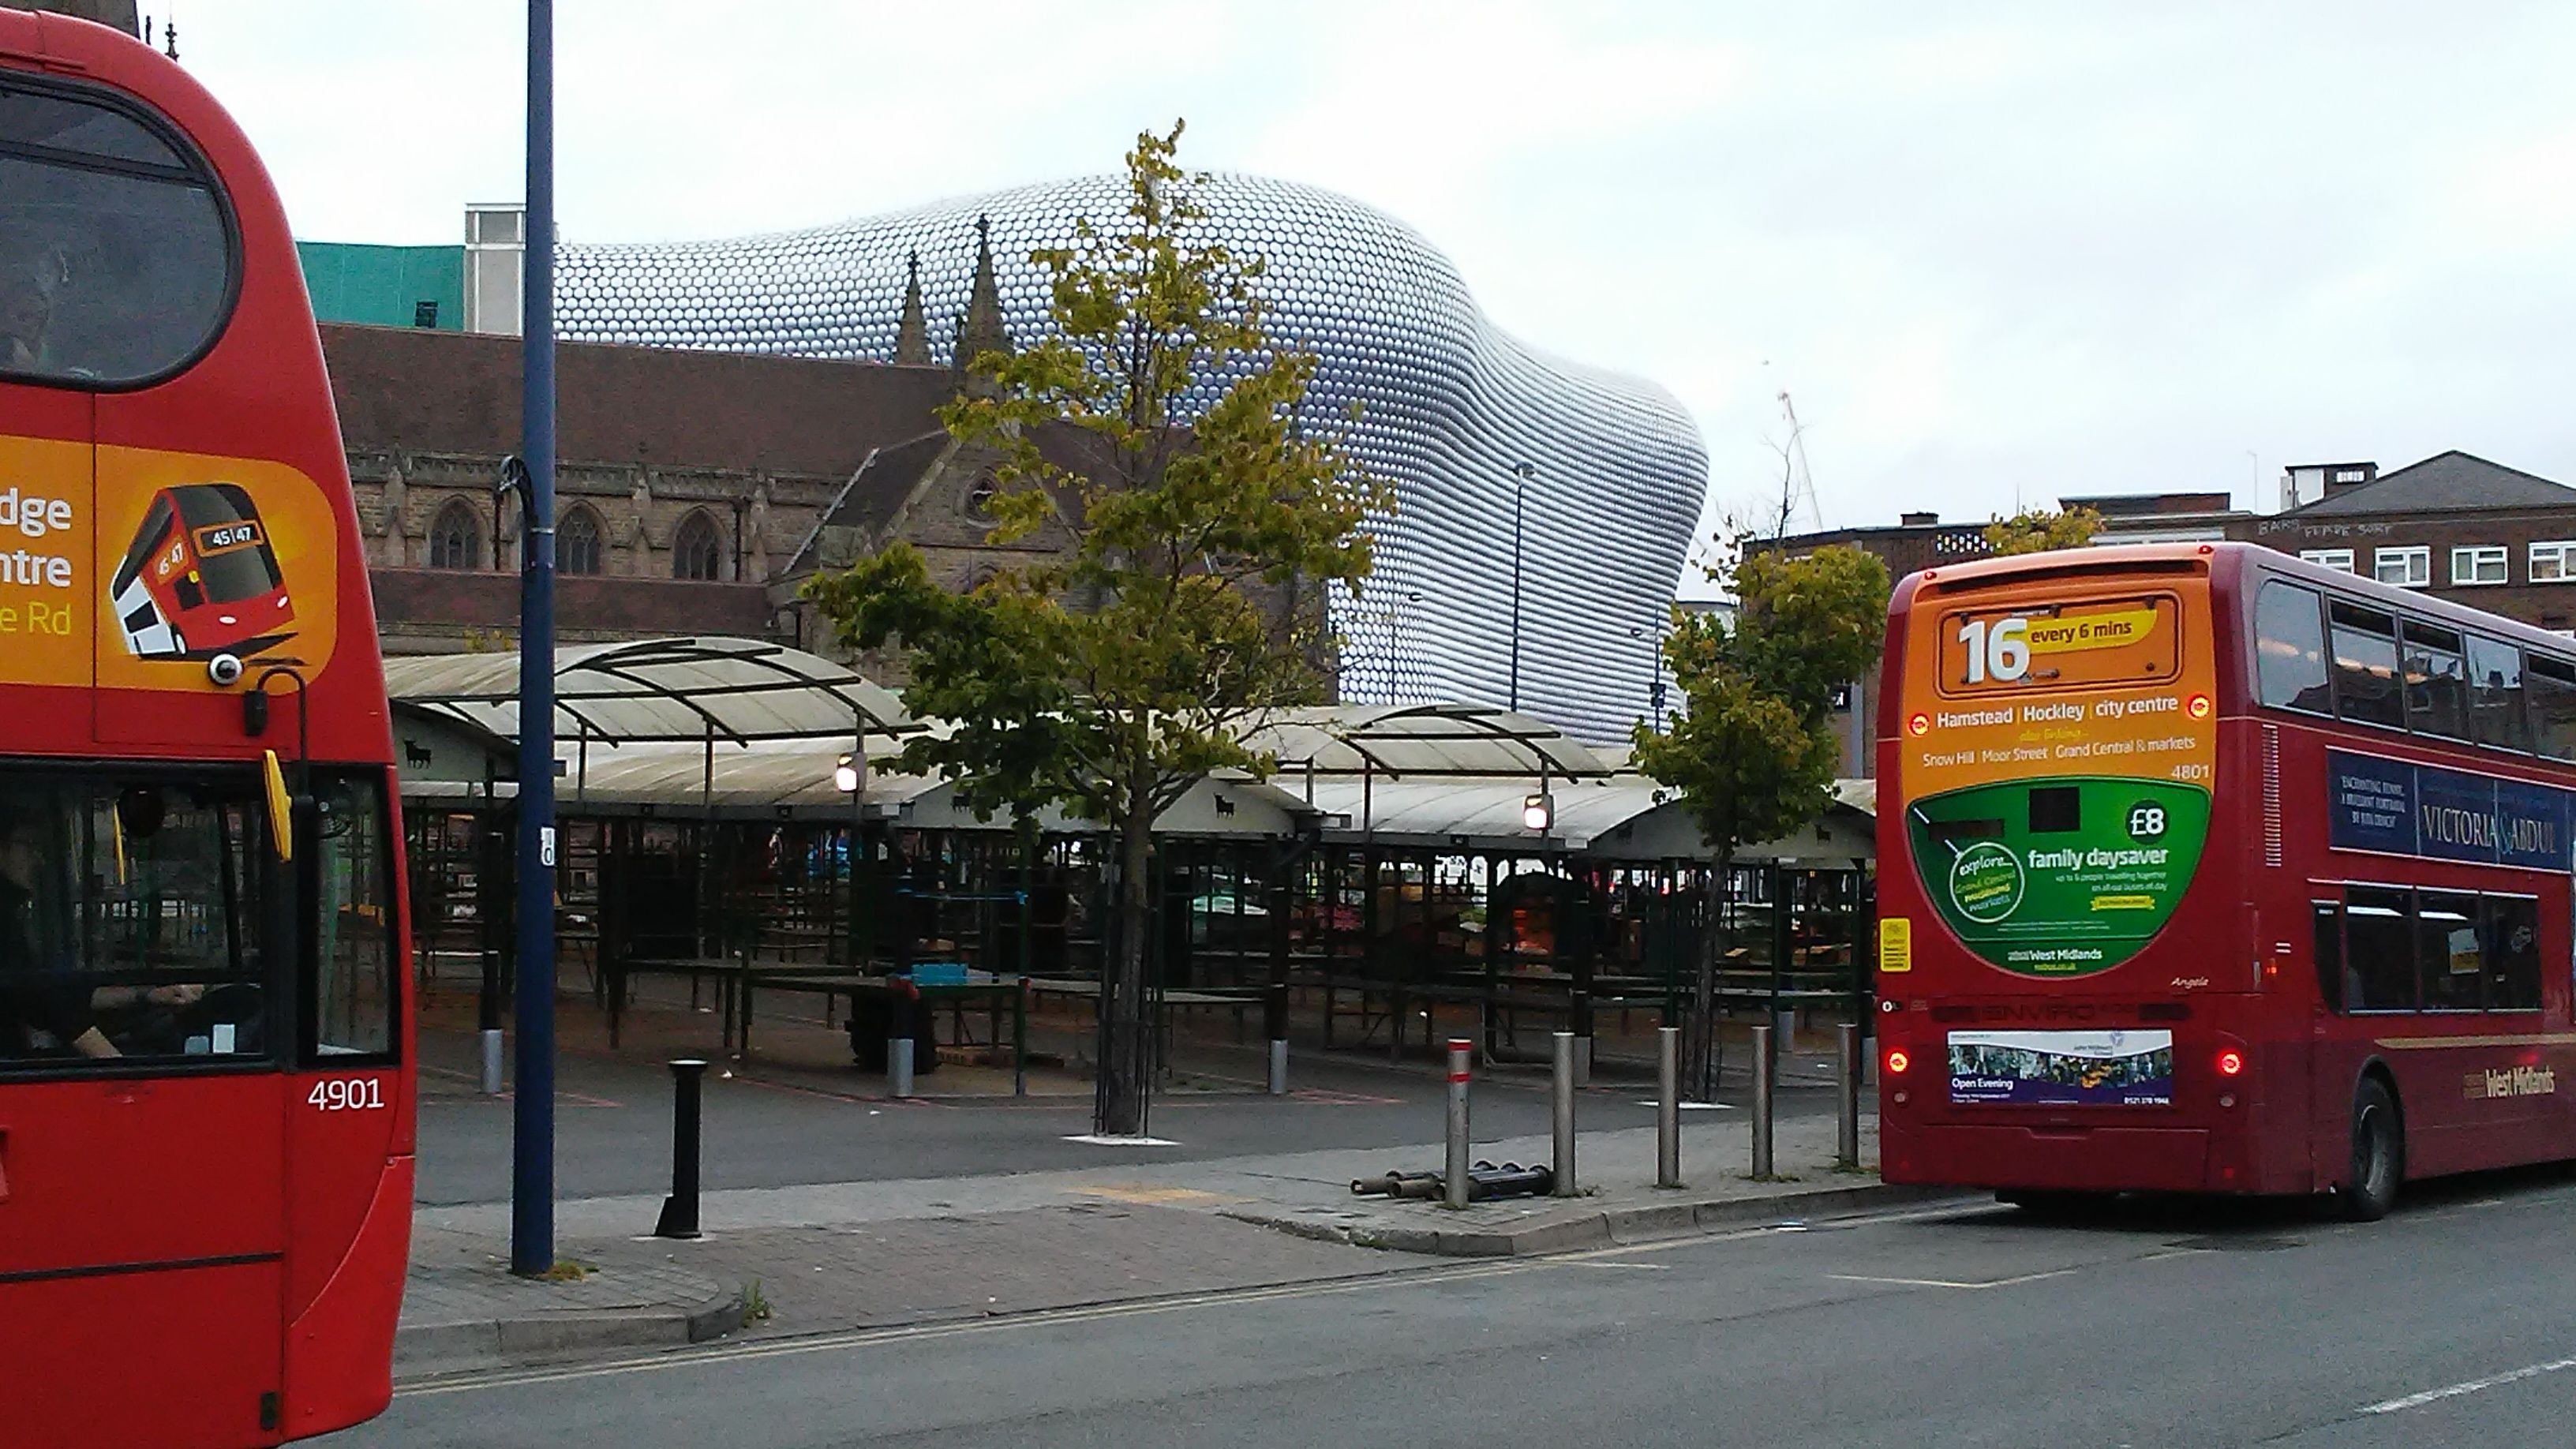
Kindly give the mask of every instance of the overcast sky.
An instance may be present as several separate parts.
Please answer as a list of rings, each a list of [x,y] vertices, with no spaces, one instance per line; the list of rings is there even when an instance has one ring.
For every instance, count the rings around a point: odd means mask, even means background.
[[[678,239],[814,224],[965,192],[1111,168],[1138,128],[1188,118],[1184,162],[1322,184],[1396,213],[1453,256],[1490,316],[1537,347],[1655,378],[1695,411],[1711,456],[1713,506],[1758,497],[1777,473],[1781,390],[1794,396],[1826,525],[1881,523],[1907,507],[1978,519],[2063,493],[2232,488],[2240,504],[2270,509],[2284,462],[2372,458],[2391,468],[2452,446],[2575,483],[2576,6],[2561,4],[1692,4],[1274,0],[1270,4],[565,0],[558,5],[559,209],[564,236],[583,241]],[[177,16],[183,61],[235,110],[275,170],[299,236],[345,241],[455,242],[463,203],[521,196],[522,7],[501,0],[143,0]]]

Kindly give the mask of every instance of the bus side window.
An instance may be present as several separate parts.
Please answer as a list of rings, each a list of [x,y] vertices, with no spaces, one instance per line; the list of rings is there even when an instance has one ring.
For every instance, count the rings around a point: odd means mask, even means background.
[[[2415,1009],[2417,980],[2414,958],[2414,931],[2409,891],[2397,889],[2354,887],[2349,890],[2345,911],[2345,943],[2344,1010],[2355,1012],[2411,1011]]]
[[[2410,723],[2417,732],[2457,739],[2468,737],[2467,700],[2462,637],[2455,631],[2410,620],[2403,623],[2405,696]]]
[[[2329,1010],[2341,1014],[2345,1009],[2341,907],[2338,901],[2312,901],[2312,948],[2321,999]]]
[[[2530,723],[2524,709],[2523,671],[2520,650],[2498,641],[2472,636],[2467,640],[2471,733],[2477,743],[2527,753],[2532,749]]]
[[[2276,580],[2264,583],[2257,597],[2256,638],[2258,683],[2262,704],[2331,714],[2319,595],[2314,591]]]
[[[2550,758],[2564,760],[2576,759],[2576,665],[2535,653],[2527,658],[2525,681],[2539,752]]]
[[[2485,934],[2486,1006],[2490,1011],[2537,1011],[2542,1004],[2537,902],[2526,898],[2489,897],[2485,901]]]
[[[2341,718],[2404,729],[2404,704],[2399,686],[2399,665],[2395,619],[2388,613],[2338,601],[2329,604],[2337,707]]]
[[[2475,1011],[2481,1009],[2485,969],[2481,940],[2481,911],[2479,897],[2426,891],[2419,893],[2416,917],[2420,1001],[2424,1010]]]

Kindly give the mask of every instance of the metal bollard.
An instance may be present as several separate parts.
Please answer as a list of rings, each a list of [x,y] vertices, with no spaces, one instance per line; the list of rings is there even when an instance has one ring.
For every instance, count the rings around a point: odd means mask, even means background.
[[[665,1238],[694,1239],[700,1236],[699,1222],[702,1078],[709,1064],[702,1059],[675,1059],[668,1063],[674,1078],[674,1137],[671,1192],[662,1209],[653,1235]]]
[[[1447,1043],[1448,1079],[1445,1202],[1452,1208],[1464,1208],[1470,1199],[1470,1120],[1469,1097],[1471,1041],[1452,1037]]]
[[[1564,1197],[1577,1196],[1575,1083],[1577,1067],[1576,1038],[1572,1032],[1555,1032],[1553,1036],[1554,1066],[1553,1095],[1553,1127],[1554,1131],[1553,1196]]]
[[[895,1098],[911,1098],[914,1088],[914,1054],[915,1048],[914,995],[909,980],[895,983],[890,1017],[892,1024],[888,1042],[888,1074],[890,1095]]]
[[[1768,1179],[1774,1175],[1773,1127],[1774,1103],[1773,1073],[1774,1063],[1773,1028],[1767,1025],[1756,1025],[1751,1028],[1753,1053],[1753,1119],[1751,1128],[1752,1174],[1756,1179]]]
[[[1268,1048],[1268,1091],[1270,1095],[1285,1095],[1288,1090],[1288,1043],[1287,1039],[1288,989],[1284,984],[1274,983],[1265,992],[1264,1015]]]
[[[1679,1027],[1666,1026],[1658,1029],[1658,1097],[1657,1126],[1658,1134],[1657,1187],[1680,1188],[1679,1077]]]
[[[492,950],[482,952],[478,1015],[481,1055],[480,1090],[485,1096],[499,1096],[504,1090],[504,1036],[501,1026],[501,985],[500,952]]]
[[[1859,1166],[1859,1091],[1861,1072],[1859,1026],[1855,1023],[1841,1023],[1837,1029],[1837,1080],[1838,1108],[1836,1165],[1849,1171]]]

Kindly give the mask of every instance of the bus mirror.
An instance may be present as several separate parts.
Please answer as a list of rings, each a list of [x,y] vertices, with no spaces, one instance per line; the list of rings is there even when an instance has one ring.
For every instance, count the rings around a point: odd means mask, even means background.
[[[292,860],[294,830],[289,796],[277,755],[274,750],[264,750],[263,755],[263,770],[270,837],[276,857],[282,861]]]

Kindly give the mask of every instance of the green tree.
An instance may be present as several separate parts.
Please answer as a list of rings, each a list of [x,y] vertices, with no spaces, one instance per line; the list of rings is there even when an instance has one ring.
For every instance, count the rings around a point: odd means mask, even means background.
[[[1745,555],[1732,572],[1736,617],[1676,615],[1665,649],[1685,710],[1663,733],[1640,724],[1634,734],[1637,764],[1646,775],[1677,790],[1715,856],[1685,1041],[1685,1076],[1701,1101],[1716,1092],[1714,1016],[1719,966],[1727,947],[1731,866],[1743,846],[1779,838],[1820,815],[1829,804],[1841,748],[1830,718],[1832,692],[1873,666],[1880,648],[1889,580],[1881,560],[1860,550],[1831,546],[1797,558],[1766,549]]]
[[[917,551],[899,543],[807,589],[845,641],[870,650],[898,637],[910,668],[907,708],[955,723],[952,733],[908,741],[903,765],[953,781],[972,808],[1028,818],[1049,804],[1101,823],[1114,841],[1115,939],[1105,967],[1096,1126],[1108,1134],[1144,1130],[1150,1063],[1145,967],[1154,819],[1212,770],[1272,767],[1239,741],[1273,709],[1320,700],[1321,590],[1331,580],[1357,586],[1371,567],[1366,518],[1393,505],[1387,488],[1357,472],[1334,439],[1301,431],[1294,418],[1315,370],[1313,355],[1269,344],[1256,291],[1264,265],[1205,238],[1197,177],[1177,166],[1178,123],[1167,135],[1142,134],[1127,158],[1128,204],[1113,224],[1076,220],[1072,245],[1031,253],[1050,278],[1051,335],[1020,352],[975,358],[976,383],[942,415],[954,436],[998,451],[991,540],[1002,544],[1061,527],[1071,547],[995,574],[962,596],[938,587]],[[1210,398],[1185,418],[1185,398]]]
[[[1996,555],[2012,555],[2085,547],[2103,527],[2103,518],[2094,509],[2080,506],[2060,512],[2043,509],[2024,509],[2010,519],[1996,518],[1982,531],[1987,545]]]

